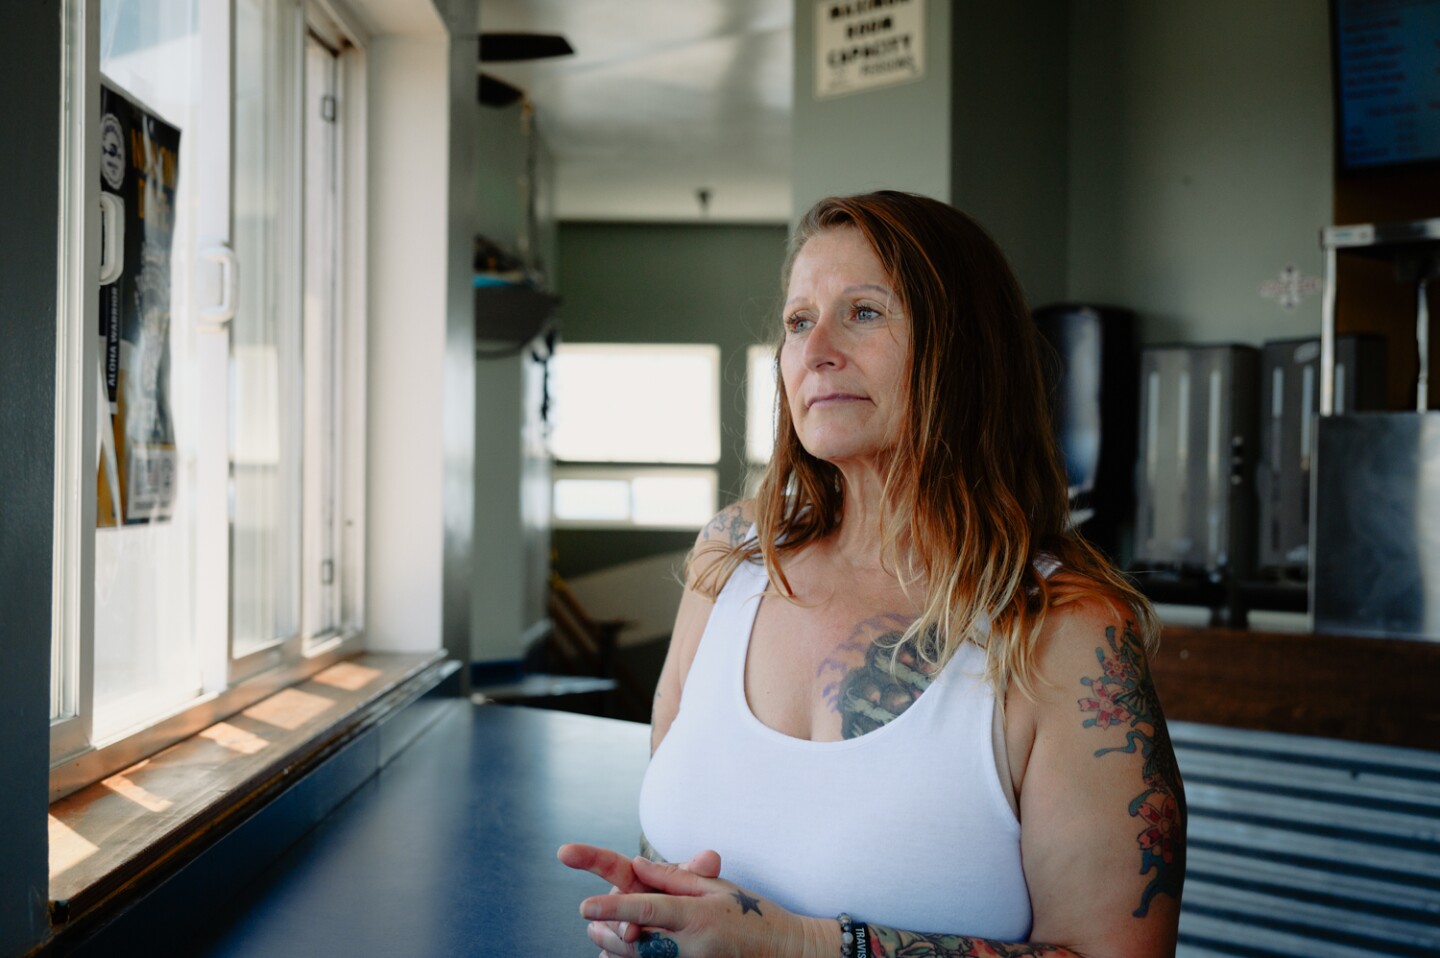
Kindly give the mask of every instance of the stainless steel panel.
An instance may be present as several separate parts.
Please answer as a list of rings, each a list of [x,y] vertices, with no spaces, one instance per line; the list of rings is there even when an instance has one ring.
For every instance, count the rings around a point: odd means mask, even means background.
[[[1363,413],[1319,418],[1317,426],[1317,453],[1315,461],[1311,601],[1315,629],[1320,632],[1401,637],[1440,641],[1440,412],[1423,413]]]
[[[1260,380],[1259,452],[1255,473],[1258,513],[1258,569],[1302,578],[1308,574],[1310,537],[1312,435],[1318,403],[1319,368],[1322,344],[1319,338],[1274,340],[1264,344]],[[1376,410],[1384,407],[1384,341],[1378,338],[1348,335],[1335,337],[1334,404],[1336,413]]]
[[[1253,530],[1251,525],[1252,473],[1250,461],[1254,448],[1257,351],[1247,346],[1211,346],[1203,347],[1151,347],[1142,352],[1140,457],[1137,477],[1136,560],[1141,563],[1215,572],[1249,565]]]
[[[1255,478],[1259,513],[1259,567],[1264,570],[1305,569],[1309,563],[1309,538],[1311,430],[1318,403],[1317,375],[1321,349],[1320,339],[1273,341],[1264,345],[1261,380],[1260,454],[1257,461]],[[1342,379],[1337,367],[1337,384]]]

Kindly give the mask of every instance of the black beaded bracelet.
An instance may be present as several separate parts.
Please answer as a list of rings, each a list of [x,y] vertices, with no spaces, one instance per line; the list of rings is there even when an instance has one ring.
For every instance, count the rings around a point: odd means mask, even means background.
[[[862,923],[857,926],[848,913],[841,913],[837,917],[841,930],[841,958],[869,958],[868,927]]]

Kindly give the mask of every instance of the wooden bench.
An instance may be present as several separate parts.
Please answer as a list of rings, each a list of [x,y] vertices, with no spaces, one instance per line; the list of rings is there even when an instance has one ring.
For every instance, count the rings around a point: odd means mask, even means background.
[[[1440,955],[1440,754],[1421,750],[1182,722],[1170,724],[1189,804],[1187,877],[1182,906],[1179,957],[1194,958],[1243,955],[1330,958]]]

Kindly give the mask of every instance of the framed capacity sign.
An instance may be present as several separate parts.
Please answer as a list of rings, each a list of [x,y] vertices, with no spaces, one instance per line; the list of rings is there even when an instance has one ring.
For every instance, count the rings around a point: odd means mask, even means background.
[[[924,24],[925,0],[815,0],[815,95],[817,99],[836,96],[918,80],[924,75]]]

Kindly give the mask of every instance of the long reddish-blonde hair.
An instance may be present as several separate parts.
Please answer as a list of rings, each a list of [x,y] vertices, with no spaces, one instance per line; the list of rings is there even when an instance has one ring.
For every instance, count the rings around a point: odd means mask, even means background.
[[[1006,257],[987,233],[968,216],[936,200],[908,193],[882,192],[821,200],[799,221],[782,270],[782,291],[787,287],[795,259],[809,238],[829,229],[855,228],[866,238],[887,271],[911,325],[907,415],[886,472],[882,513],[882,556],[907,589],[923,590],[922,613],[899,641],[914,641],[924,660],[942,666],[966,640],[986,648],[988,678],[1001,690],[1012,681],[1027,694],[1033,692],[1034,651],[1049,609],[1089,596],[1108,603],[1133,623],[1148,646],[1158,633],[1152,608],[1106,558],[1075,531],[1070,521],[1065,477],[1053,436],[1036,327]],[[757,538],[725,550],[697,579],[697,589],[715,596],[740,562],[762,560],[773,584],[791,595],[780,559],[836,531],[843,515],[844,486],[837,468],[808,454],[797,437],[781,381],[776,445],[754,501]],[[1045,556],[1059,566],[1046,576]]]

